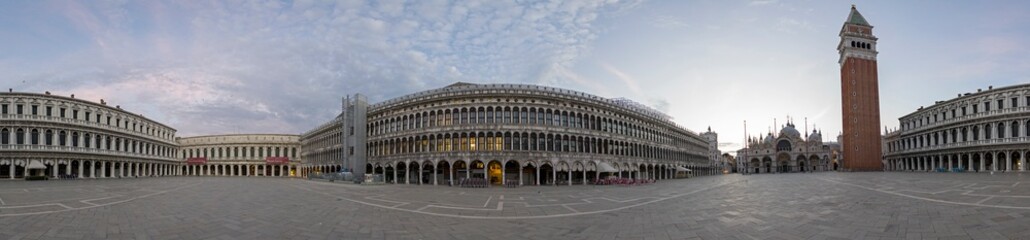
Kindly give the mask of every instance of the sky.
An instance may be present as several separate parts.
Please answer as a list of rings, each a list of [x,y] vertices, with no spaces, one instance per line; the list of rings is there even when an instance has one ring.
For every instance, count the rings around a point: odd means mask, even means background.
[[[838,33],[853,4],[874,27],[877,38],[881,120],[882,128],[897,128],[897,118],[924,106],[981,88],[1030,83],[1030,1],[703,1],[590,0],[574,1],[260,1],[0,1],[0,86],[20,92],[49,92],[115,105],[178,129],[178,136],[244,133],[304,133],[339,114],[341,96],[362,93],[373,103],[459,81],[477,83],[524,83],[566,88],[611,98],[626,97],[669,114],[678,125],[697,132],[717,131],[722,152],[739,150],[746,131],[751,136],[776,131],[790,118],[800,131],[822,130],[824,141],[835,141],[841,127]]]

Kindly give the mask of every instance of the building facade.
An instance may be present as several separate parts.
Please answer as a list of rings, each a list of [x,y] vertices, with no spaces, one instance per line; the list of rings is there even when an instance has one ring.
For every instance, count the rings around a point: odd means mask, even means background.
[[[852,4],[851,11],[839,34],[841,40],[838,45],[842,92],[842,110],[844,154],[844,169],[850,171],[880,171],[883,167],[881,160],[882,153],[881,149],[878,92],[877,50],[876,46],[878,38],[874,36],[872,32],[873,26],[869,24]]]
[[[719,146],[718,139],[718,133],[711,131],[711,127],[708,127],[706,132],[699,134],[706,140],[708,147],[708,156],[710,161],[709,166],[716,169],[716,172],[721,171],[722,154],[718,147]]]
[[[305,176],[310,173],[322,173],[346,171],[351,171],[351,169],[346,169],[341,162],[344,153],[343,148],[343,121],[342,116],[338,116],[332,120],[304,133],[299,136],[299,143],[302,147],[302,151],[301,156],[304,161],[301,170],[301,175]]]
[[[26,167],[33,163],[45,165],[44,175],[54,177],[77,178],[107,178],[170,175],[177,173],[180,162],[176,159],[177,147],[175,140],[175,129],[134,113],[123,110],[118,106],[109,106],[104,102],[96,103],[74,98],[45,94],[7,92],[0,94],[0,178],[24,178],[28,172]]]
[[[453,183],[462,179],[481,179],[494,184],[548,185],[583,184],[604,177],[619,177],[639,179],[664,179],[679,176],[712,174],[719,170],[716,133],[708,131],[705,137],[677,125],[667,115],[627,99],[610,99],[563,89],[529,85],[456,83],[446,87],[412,94],[370,105],[361,94],[344,98],[340,114],[330,121],[300,135],[276,134],[245,134],[175,137],[175,129],[119,108],[68,97],[27,93],[0,93],[0,177],[19,178],[26,176],[28,165],[45,164],[45,176],[87,178],[169,175],[209,176],[306,176],[310,173],[349,171],[361,180],[367,172],[393,183],[434,184]]]
[[[998,88],[989,87],[985,92],[979,89],[974,93],[966,93],[948,101],[940,101],[928,107],[921,107],[916,111],[899,118],[899,128],[886,134],[884,139],[887,150],[884,160],[889,170],[898,171],[1024,171],[1028,168],[1025,155],[1030,154],[1030,83]]]
[[[792,123],[786,123],[776,136],[769,132],[764,138],[748,138],[748,146],[737,151],[738,167],[742,173],[775,173],[798,172],[826,171],[835,169],[834,162],[831,156],[834,151],[834,147],[839,145],[823,142],[821,132],[814,130],[805,139]]]
[[[676,125],[665,114],[624,99],[610,99],[563,89],[530,85],[457,83],[446,87],[412,94],[374,104],[367,104],[359,94],[345,100],[344,126],[345,132],[344,159],[353,163],[365,162],[364,173],[382,176],[386,182],[418,184],[449,184],[465,179],[482,179],[494,184],[548,185],[583,184],[601,177],[614,176],[642,179],[670,178],[689,168],[699,174],[714,171],[709,165],[708,144],[700,135]],[[367,156],[356,156],[365,149]]]
[[[178,148],[178,158],[181,165],[181,175],[196,176],[275,176],[279,177],[298,176],[298,167],[302,166],[300,160],[301,149],[298,135],[273,134],[236,134],[234,135],[217,135],[177,138]]]

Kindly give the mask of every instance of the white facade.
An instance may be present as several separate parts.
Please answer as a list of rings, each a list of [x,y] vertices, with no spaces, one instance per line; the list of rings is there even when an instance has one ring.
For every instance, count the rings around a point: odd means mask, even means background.
[[[1030,153],[1030,91],[1030,83],[999,88],[990,87],[986,90],[962,94],[953,99],[937,102],[929,107],[921,107],[916,111],[899,118],[900,129],[889,132],[884,137],[887,150],[884,159],[888,171],[1025,171],[1030,168],[1027,164],[1026,155]]]
[[[236,134],[232,135],[216,135],[181,138],[177,139],[179,146],[179,158],[182,162],[182,175],[197,176],[275,176],[279,177],[298,176],[296,172],[301,162],[299,136],[282,134]],[[202,164],[190,163],[187,159],[204,159]],[[290,161],[284,163],[270,161],[277,158],[285,158]]]

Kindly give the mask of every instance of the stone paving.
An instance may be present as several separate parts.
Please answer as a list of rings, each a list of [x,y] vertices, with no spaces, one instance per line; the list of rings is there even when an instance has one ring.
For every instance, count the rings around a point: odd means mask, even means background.
[[[830,173],[804,174],[727,175],[663,181],[641,186],[555,186],[508,188],[463,188],[440,186],[388,185],[367,186],[293,179],[249,177],[187,177],[30,182],[20,181],[0,181],[0,239],[1030,239],[1030,174],[920,173]]]

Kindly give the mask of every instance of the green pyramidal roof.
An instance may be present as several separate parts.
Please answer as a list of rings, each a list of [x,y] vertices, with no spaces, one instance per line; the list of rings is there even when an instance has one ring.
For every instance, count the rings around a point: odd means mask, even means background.
[[[865,26],[871,26],[865,19],[857,10],[855,6],[856,5],[852,5],[851,11],[846,22],[846,23]]]

